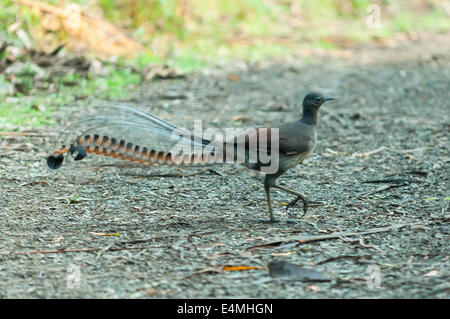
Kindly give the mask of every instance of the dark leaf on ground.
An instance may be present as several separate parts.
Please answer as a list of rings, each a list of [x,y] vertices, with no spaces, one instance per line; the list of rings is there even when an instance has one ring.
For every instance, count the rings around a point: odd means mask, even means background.
[[[302,266],[291,263],[284,261],[271,261],[268,266],[269,270],[269,274],[273,277],[282,277],[291,279],[295,280],[308,281],[328,281],[330,280],[328,276],[318,271],[302,267]]]

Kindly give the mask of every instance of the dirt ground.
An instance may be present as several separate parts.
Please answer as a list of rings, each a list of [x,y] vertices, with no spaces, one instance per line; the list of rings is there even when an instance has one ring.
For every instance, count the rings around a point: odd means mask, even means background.
[[[448,298],[450,294],[449,245],[450,199],[449,186],[450,34],[438,35],[420,35],[416,41],[400,41],[394,46],[369,45],[342,51],[302,52],[290,58],[249,65],[237,63],[222,69],[206,69],[183,79],[152,81],[143,86],[132,103],[175,124],[190,127],[195,119],[203,119],[204,127],[247,127],[292,120],[300,117],[300,100],[309,90],[318,90],[338,99],[323,106],[319,115],[318,145],[309,160],[280,177],[280,183],[303,192],[311,200],[325,202],[322,206],[311,207],[307,215],[300,219],[301,205],[287,213],[282,203],[292,198],[276,190],[272,191],[278,223],[267,223],[268,215],[261,175],[236,165],[199,169],[115,167],[92,159],[66,163],[59,171],[49,171],[45,157],[58,146],[54,142],[55,126],[39,129],[40,136],[5,138],[0,146],[0,298]],[[305,281],[270,276],[266,266],[273,260],[295,263],[326,274],[328,281]],[[299,242],[297,237],[324,235],[339,232],[357,232],[393,226],[384,232]],[[231,271],[222,266],[250,266],[258,269]],[[379,280],[367,282],[367,277],[378,272]],[[58,116],[63,117],[71,111],[64,107]]]

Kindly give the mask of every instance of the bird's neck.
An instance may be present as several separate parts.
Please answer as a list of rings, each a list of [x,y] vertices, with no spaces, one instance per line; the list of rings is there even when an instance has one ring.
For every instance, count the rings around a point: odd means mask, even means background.
[[[306,124],[317,124],[317,116],[318,110],[312,110],[308,108],[304,108],[303,111],[303,116],[301,120],[300,121]]]

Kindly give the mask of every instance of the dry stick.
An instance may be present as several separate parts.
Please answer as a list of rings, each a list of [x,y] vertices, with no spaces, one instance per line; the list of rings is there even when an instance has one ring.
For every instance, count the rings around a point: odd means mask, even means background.
[[[404,179],[390,178],[392,179],[387,179],[369,180],[363,181],[360,183],[392,183],[396,184],[400,183],[411,182],[414,180],[410,179]]]
[[[381,253],[383,252],[380,248],[375,246],[376,245],[370,244],[366,244],[365,245],[364,240],[362,237],[359,239],[359,243],[362,247],[367,248],[372,248],[376,250]]]
[[[392,178],[388,179],[368,180],[360,182],[362,183],[392,183],[396,184],[405,183],[412,183],[416,182],[423,183],[428,183],[428,181],[424,179],[422,179],[411,177],[411,178],[404,179],[406,178]]]
[[[157,236],[149,238],[138,239],[129,241],[122,241],[118,243],[123,244],[134,244],[150,242],[154,242],[157,240],[162,239],[166,239],[169,237],[186,237],[198,235],[204,235],[213,233],[216,231],[199,231],[201,232],[183,233],[174,233]]]
[[[358,242],[362,247],[367,248],[372,248],[382,253],[383,251],[379,248],[373,245],[369,244],[365,244],[364,241],[363,237],[361,237],[358,239],[348,240],[350,239],[346,239],[343,237],[338,238],[345,242],[349,242],[351,243]]]
[[[384,191],[388,189],[400,187],[408,185],[405,183],[402,184],[395,184],[391,185],[383,186],[373,191],[360,195],[361,197],[365,197],[371,195]]]
[[[349,258],[358,260],[364,258],[368,258],[368,259],[372,258],[372,255],[359,255],[361,256],[355,255],[340,255],[342,256],[331,257],[324,260],[316,263],[316,265],[320,265],[326,263],[336,261],[336,260]]]
[[[365,201],[374,206],[378,208],[380,208],[386,211],[387,213],[392,214],[393,214],[390,210],[383,205],[375,203],[374,201],[370,200],[367,198],[361,196],[357,196],[358,199]]]
[[[10,252],[11,255],[20,255],[37,254],[58,253],[82,252],[100,251],[104,249],[105,248],[85,248],[73,249],[69,249],[61,248],[63,249],[53,250],[36,251],[24,252]],[[115,251],[126,250],[145,249],[149,247],[122,247],[120,248],[109,248],[104,251]]]
[[[16,132],[0,131],[0,135],[3,136],[26,136],[45,137],[51,137],[56,135],[54,134],[46,134],[31,132]]]
[[[431,147],[419,147],[421,148],[409,149],[400,150],[389,148],[389,151],[399,154],[412,153],[419,151],[425,150],[427,149],[431,149]]]
[[[383,146],[379,148],[368,152],[362,153],[356,153],[351,156],[352,157],[365,157],[370,156],[374,154],[378,153],[384,150],[387,150],[394,153],[401,154],[408,153],[412,153],[418,151],[425,150],[423,149],[427,149],[430,147],[424,147],[413,149],[398,150],[391,148],[387,148],[384,146]]]
[[[386,149],[386,148],[387,147],[383,146],[379,148],[378,149],[363,153],[356,153],[351,156],[352,157],[366,157],[377,153],[382,151]]]
[[[252,247],[246,249],[249,250],[254,249],[265,246],[281,244],[282,243],[297,241],[303,244],[309,242],[326,240],[331,239],[337,239],[343,237],[347,237],[364,235],[390,231],[403,228],[410,225],[401,224],[403,225],[395,225],[384,227],[370,229],[366,231],[358,232],[339,232],[325,235],[311,236],[290,236],[276,241],[270,242]]]

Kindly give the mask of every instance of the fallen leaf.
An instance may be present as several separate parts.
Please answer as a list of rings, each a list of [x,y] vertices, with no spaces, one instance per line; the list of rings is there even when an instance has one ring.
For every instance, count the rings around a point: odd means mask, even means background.
[[[311,286],[307,286],[306,288],[314,292],[318,292],[320,291],[320,287],[319,287],[316,285],[309,285]]]
[[[244,122],[249,120],[249,117],[243,114],[238,114],[240,115],[233,116],[231,119],[231,120],[236,121],[242,121]]]
[[[411,229],[416,230],[426,231],[430,229],[429,228],[423,225],[419,224],[411,226]]]
[[[139,291],[146,293],[148,296],[163,295],[165,296],[172,293],[172,291],[168,290],[163,290],[152,288],[148,288],[150,289],[143,289]]]
[[[330,279],[324,274],[315,270],[304,268],[302,266],[283,261],[271,261],[268,266],[270,276],[275,277],[286,277],[294,280],[313,281],[329,281]]]
[[[149,296],[157,295],[159,291],[157,289],[153,288],[149,289],[142,290]]]
[[[92,234],[98,236],[118,236],[121,234],[117,233],[112,234],[110,233],[105,233],[93,232],[89,232]]]
[[[219,266],[215,266],[211,267],[207,267],[197,272],[197,274],[204,273],[211,273],[209,274],[217,273],[221,273],[223,271],[223,267]]]
[[[256,245],[245,249],[245,251],[250,251],[255,249],[268,248],[272,248],[277,247],[281,244],[281,240],[280,242],[267,243],[267,244]]]
[[[380,266],[389,267],[397,267],[397,265],[395,264],[393,264],[381,262],[379,264]]]
[[[252,241],[261,240],[265,240],[265,238],[261,237],[252,237],[248,238],[245,238],[246,241]]]
[[[225,271],[235,271],[252,270],[261,270],[263,269],[259,267],[247,266],[224,266],[223,269]]]
[[[292,254],[294,252],[283,252],[279,253],[272,253],[272,256],[287,256]]]
[[[228,77],[229,79],[235,82],[239,82],[241,81],[241,77],[240,77],[237,75],[229,74]]]
[[[439,275],[439,272],[436,270],[431,270],[431,271],[421,276],[426,277],[433,277]]]
[[[206,257],[206,259],[210,259],[209,260],[218,258],[222,256],[230,254],[229,252],[221,252],[223,253],[219,253],[211,255]]]
[[[30,186],[39,185],[43,185],[47,186],[48,184],[47,182],[41,181],[33,181],[35,182],[30,182],[21,184],[20,186]]]

